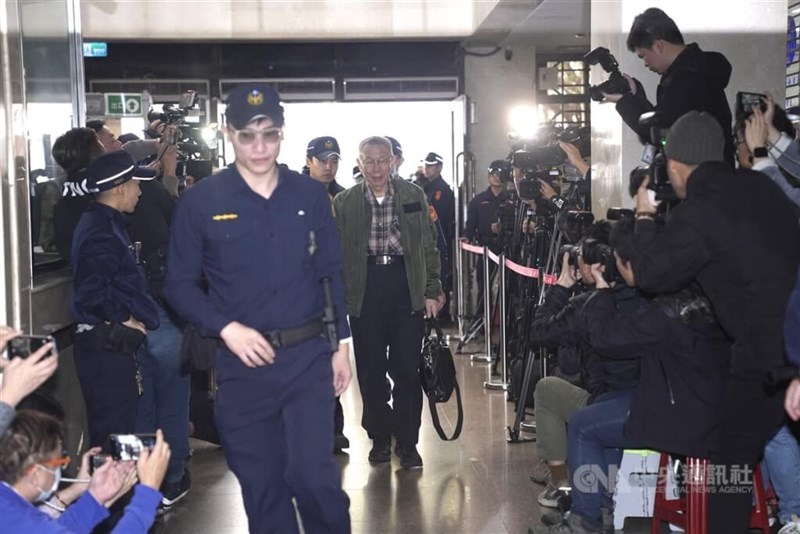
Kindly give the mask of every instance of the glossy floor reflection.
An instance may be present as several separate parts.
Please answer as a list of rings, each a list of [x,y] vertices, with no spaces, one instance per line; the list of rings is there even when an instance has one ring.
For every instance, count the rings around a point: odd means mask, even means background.
[[[484,390],[483,383],[487,378],[487,364],[471,363],[469,355],[454,355],[466,411],[462,436],[456,442],[442,442],[433,428],[426,403],[424,408],[419,451],[425,464],[422,471],[402,471],[395,456],[390,464],[371,466],[366,458],[372,444],[360,426],[361,400],[355,380],[343,398],[346,424],[345,433],[352,443],[348,455],[337,457],[342,468],[343,486],[351,500],[350,514],[354,533],[526,533],[529,526],[538,521],[541,511],[535,500],[541,488],[530,483],[529,472],[537,458],[534,443],[511,444],[506,443],[506,427],[514,422],[514,406],[506,401],[503,392]],[[202,533],[243,534],[249,532],[236,478],[228,469],[221,450],[195,441],[195,455],[190,464],[193,476],[193,487],[187,498],[154,526],[154,533],[195,534]],[[447,433],[452,432],[456,414],[455,403],[453,399],[446,407],[440,409],[440,418]]]

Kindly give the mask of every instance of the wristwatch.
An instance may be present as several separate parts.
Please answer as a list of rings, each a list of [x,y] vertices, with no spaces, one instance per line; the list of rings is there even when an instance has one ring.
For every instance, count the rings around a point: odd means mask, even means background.
[[[767,158],[768,156],[768,150],[766,147],[762,146],[760,147],[756,147],[753,151],[753,157],[756,158]]]

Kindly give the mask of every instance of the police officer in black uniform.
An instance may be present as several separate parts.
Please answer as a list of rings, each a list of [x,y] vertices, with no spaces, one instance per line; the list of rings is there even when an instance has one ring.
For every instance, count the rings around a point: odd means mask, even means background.
[[[341,156],[338,142],[334,137],[322,136],[311,140],[307,147],[306,162],[307,174],[325,186],[331,200],[345,188],[336,182],[336,176]],[[341,399],[337,395],[334,413],[334,453],[340,454],[350,446],[349,440],[344,434],[344,414]]]
[[[341,488],[340,471],[332,456],[334,399],[345,390],[350,380],[348,329],[341,276],[342,256],[329,197],[321,183],[278,164],[284,119],[278,94],[266,84],[246,84],[235,87],[227,98],[226,131],[235,152],[235,163],[197,184],[179,199],[173,218],[165,290],[168,302],[204,336],[222,338],[216,364],[218,386],[216,420],[227,461],[241,485],[251,533],[298,533],[295,501],[306,532],[350,533],[349,500]],[[339,320],[333,326],[340,342],[324,336],[323,311],[327,307]],[[332,297],[328,307],[321,280],[329,280]],[[204,274],[209,291],[204,292],[199,283]]]
[[[483,192],[475,196],[469,203],[464,235],[462,239],[468,242],[475,240],[479,245],[488,246],[497,253],[496,246],[501,227],[498,215],[498,210],[501,204],[505,203],[510,197],[501,179],[501,175],[508,172],[508,166],[505,160],[494,160],[488,168],[488,177],[489,187]],[[483,264],[479,261],[477,265],[477,279],[479,291],[482,295],[483,281]]]
[[[306,160],[306,165],[309,170],[308,174],[314,179],[323,183],[326,187],[331,199],[346,188],[336,182],[336,176],[341,156],[338,142],[334,137],[326,136],[311,139],[307,147]]]
[[[137,167],[128,153],[120,150],[100,156],[88,165],[86,186],[97,198],[82,215],[75,230],[71,251],[73,270],[72,314],[77,325],[74,344],[76,369],[86,405],[90,446],[107,446],[109,433],[135,433],[139,397],[142,392],[141,377],[137,368],[136,353],[146,337],[146,331],[159,328],[158,309],[149,294],[147,281],[136,259],[134,249],[126,231],[128,215],[134,211],[140,195],[139,180],[153,180],[156,171]]]
[[[442,177],[443,158],[434,152],[430,152],[424,161],[424,168],[425,180],[421,186],[425,192],[430,206],[435,210],[436,215],[437,239],[437,247],[440,251],[441,265],[441,277],[442,287],[446,297],[446,302],[439,314],[440,320],[445,324],[451,322],[449,307],[452,287],[452,257],[454,253],[455,223],[455,198],[452,190]]]

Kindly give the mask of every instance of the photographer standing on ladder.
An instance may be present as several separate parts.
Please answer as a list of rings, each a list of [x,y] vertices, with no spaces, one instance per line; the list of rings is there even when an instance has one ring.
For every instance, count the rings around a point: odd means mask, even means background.
[[[660,126],[668,129],[679,117],[692,110],[708,112],[718,121],[725,135],[724,158],[730,165],[734,165],[734,148],[731,130],[732,118],[730,108],[724,91],[729,81],[732,69],[727,59],[719,52],[703,52],[696,43],[685,44],[681,33],[674,21],[663,11],[657,8],[649,8],[635,18],[627,39],[627,48],[643,60],[646,68],[662,76],[657,89],[656,105],[650,103],[640,82],[627,75],[628,87],[620,93],[601,93],[607,102],[615,102],[617,110],[625,122],[630,127],[644,140],[649,138],[648,128],[639,126],[639,118],[644,113],[654,111],[658,113]]]

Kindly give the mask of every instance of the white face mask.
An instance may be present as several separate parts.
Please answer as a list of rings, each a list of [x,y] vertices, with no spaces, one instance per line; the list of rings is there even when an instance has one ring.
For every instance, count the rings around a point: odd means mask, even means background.
[[[40,492],[36,498],[34,502],[43,502],[49,500],[52,495],[57,491],[60,484],[61,478],[61,467],[56,468],[55,470],[51,470],[48,468],[39,464],[36,466],[54,474],[54,480],[52,486],[49,490],[43,490],[37,486],[33,486]]]

